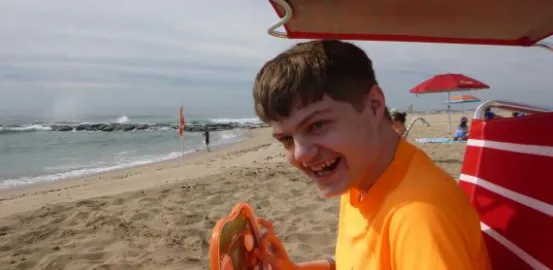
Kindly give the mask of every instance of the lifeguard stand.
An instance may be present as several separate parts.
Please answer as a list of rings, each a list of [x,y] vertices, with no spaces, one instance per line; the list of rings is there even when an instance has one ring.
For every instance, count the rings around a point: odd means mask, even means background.
[[[553,253],[551,248],[553,241],[553,175],[549,169],[553,168],[553,130],[553,113],[545,109],[512,102],[495,100],[485,102],[478,107],[473,118],[460,177],[460,185],[469,195],[481,219],[481,226],[494,269],[553,269]],[[500,108],[505,110],[528,113],[528,116],[484,120],[484,113],[487,108]]]

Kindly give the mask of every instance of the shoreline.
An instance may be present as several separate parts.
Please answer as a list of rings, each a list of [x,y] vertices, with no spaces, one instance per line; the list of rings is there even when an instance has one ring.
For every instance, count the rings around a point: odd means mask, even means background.
[[[1,195],[7,191],[11,191],[31,186],[59,182],[68,181],[115,171],[125,170],[147,165],[181,159],[180,151],[167,152],[155,153],[146,158],[145,154],[135,156],[136,159],[130,160],[120,163],[107,163],[103,165],[89,167],[85,167],[66,170],[47,172],[40,174],[23,175],[11,178],[0,179],[0,202],[4,196]],[[237,137],[224,140],[213,140],[210,149],[216,150],[220,148],[242,142],[250,137],[251,131],[262,127],[255,128],[238,128],[213,131],[216,132],[237,132]],[[183,155],[185,159],[194,153],[205,151],[205,145],[203,144],[195,146],[191,148],[186,148]],[[94,160],[90,160],[89,163],[94,163]]]
[[[23,211],[32,210],[43,206],[47,204],[73,201],[117,194],[121,192],[132,191],[150,188],[161,185],[186,180],[182,179],[172,180],[168,179],[164,181],[156,180],[146,183],[142,182],[138,185],[129,186],[128,188],[122,187],[123,184],[129,182],[143,174],[149,174],[144,172],[161,171],[169,169],[177,169],[200,161],[207,158],[214,158],[219,155],[238,150],[245,150],[259,146],[265,139],[268,128],[263,127],[245,131],[245,137],[241,141],[215,146],[211,146],[209,152],[204,149],[186,154],[184,156],[182,166],[180,157],[171,159],[129,167],[94,173],[86,175],[51,181],[46,181],[0,189],[0,217],[5,217]],[[95,185],[107,185],[110,184],[116,184],[120,187],[109,192],[102,192],[98,194],[90,194],[87,190],[95,189]],[[37,204],[21,206],[16,202],[32,196],[44,197],[40,199],[43,204]],[[60,194],[69,192],[71,190],[81,190],[78,196],[63,196]],[[51,193],[57,193],[58,198],[48,195]]]
[[[38,185],[42,185],[75,180],[88,177],[92,177],[107,173],[131,169],[143,166],[173,161],[181,160],[180,154],[179,156],[161,160],[148,162],[140,164],[134,164],[130,163],[124,164],[119,164],[123,166],[117,168],[109,169],[75,176],[65,177],[53,180],[40,180],[35,182],[24,184],[9,186],[3,186],[0,190],[0,201],[2,201],[4,193]],[[233,140],[212,146],[210,146],[210,150],[218,150],[244,141],[250,138],[253,129],[243,129],[243,133],[239,140]],[[189,157],[195,154],[205,152],[205,148],[194,150],[188,152],[184,152],[183,156],[185,161]],[[46,176],[56,175],[54,174],[49,174],[47,175],[42,175],[31,178],[34,179]],[[17,179],[4,179],[0,181],[11,180],[18,180],[26,177],[22,177]],[[107,167],[97,167],[94,169],[103,169]],[[109,165],[108,167],[115,167],[118,165]]]

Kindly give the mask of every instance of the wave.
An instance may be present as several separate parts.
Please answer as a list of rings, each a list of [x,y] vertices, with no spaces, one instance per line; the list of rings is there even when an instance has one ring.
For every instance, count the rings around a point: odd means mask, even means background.
[[[222,124],[226,123],[230,123],[257,124],[262,124],[262,121],[258,118],[212,118],[208,120],[208,121],[212,123],[222,123]]]
[[[131,161],[122,162],[110,165],[98,166],[91,165],[75,166],[62,166],[51,168],[45,168],[48,170],[56,170],[65,169],[65,171],[34,177],[24,177],[16,179],[9,179],[0,181],[0,189],[13,187],[32,184],[42,182],[56,181],[100,173],[120,169],[124,169],[157,162],[174,159],[180,157],[181,153],[179,152],[173,152],[165,155],[147,156]],[[183,154],[188,154],[196,150],[189,150]]]
[[[42,167],[30,176],[26,173],[19,177],[11,177],[8,179],[0,179],[0,190],[43,182],[48,182],[74,179],[72,178],[87,176],[110,171],[129,168],[168,160],[176,159],[180,157],[182,153],[171,150],[164,153],[144,153],[138,154],[137,148],[132,148],[122,149],[111,153],[107,152],[101,157],[94,156],[94,159],[88,161],[84,160],[68,164],[51,165]],[[247,138],[244,130],[229,130],[217,133],[213,138],[211,146],[216,147],[239,142]],[[195,152],[204,150],[203,142],[198,142],[187,146],[183,153],[185,155]],[[176,148],[178,149],[178,144],[175,144]]]
[[[116,123],[122,124],[127,123],[131,120],[125,115],[122,116],[116,119]]]
[[[28,125],[10,126],[6,126],[0,125],[0,134],[2,133],[15,132],[23,132],[44,131],[50,131],[53,129],[49,126],[48,126],[37,124],[26,124]]]
[[[56,132],[79,131],[102,131],[106,132],[123,131],[172,131],[178,129],[178,122],[174,121],[142,122],[132,122],[128,116],[124,115],[114,121],[94,123],[92,122],[55,122],[47,123],[43,122],[17,125],[0,125],[0,135],[12,133],[33,132]],[[199,132],[204,130],[206,125],[213,131],[234,129],[239,128],[255,128],[264,125],[258,118],[214,118],[205,120],[202,119],[187,121],[184,129],[189,132]]]

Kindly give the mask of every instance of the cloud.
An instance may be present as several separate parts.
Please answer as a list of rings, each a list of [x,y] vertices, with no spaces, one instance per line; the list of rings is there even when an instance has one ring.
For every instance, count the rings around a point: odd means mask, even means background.
[[[267,27],[278,18],[267,1],[251,0],[158,1],[136,0],[109,1],[105,0],[84,1],[60,0],[45,1],[31,0],[5,0],[0,5],[0,92],[11,95],[9,101],[0,98],[0,107],[8,108],[30,106],[49,108],[55,106],[54,101],[75,97],[89,101],[87,107],[94,111],[97,104],[114,108],[123,103],[138,106],[170,107],[182,103],[193,107],[206,100],[221,108],[238,109],[245,114],[251,113],[251,84],[256,72],[264,62],[296,42],[271,37],[266,34]],[[493,89],[475,94],[485,99],[504,98],[548,105],[553,103],[551,69],[553,65],[553,55],[542,49],[534,48],[520,48],[369,42],[354,42],[365,49],[374,61],[378,77],[392,106],[405,107],[413,103],[417,108],[443,107],[445,96],[437,95],[414,98],[407,90],[436,73],[454,72],[465,73],[492,85]],[[36,102],[27,97],[34,95],[46,98]]]

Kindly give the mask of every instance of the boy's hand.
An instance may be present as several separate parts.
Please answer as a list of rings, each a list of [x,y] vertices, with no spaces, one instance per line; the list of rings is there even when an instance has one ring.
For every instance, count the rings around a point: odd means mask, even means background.
[[[266,220],[261,219],[257,219],[257,222],[267,230],[267,231],[262,237],[260,241],[260,249],[255,251],[256,256],[264,263],[270,266],[272,270],[295,270],[298,268],[290,259],[281,241],[277,238],[275,233],[271,222]]]

